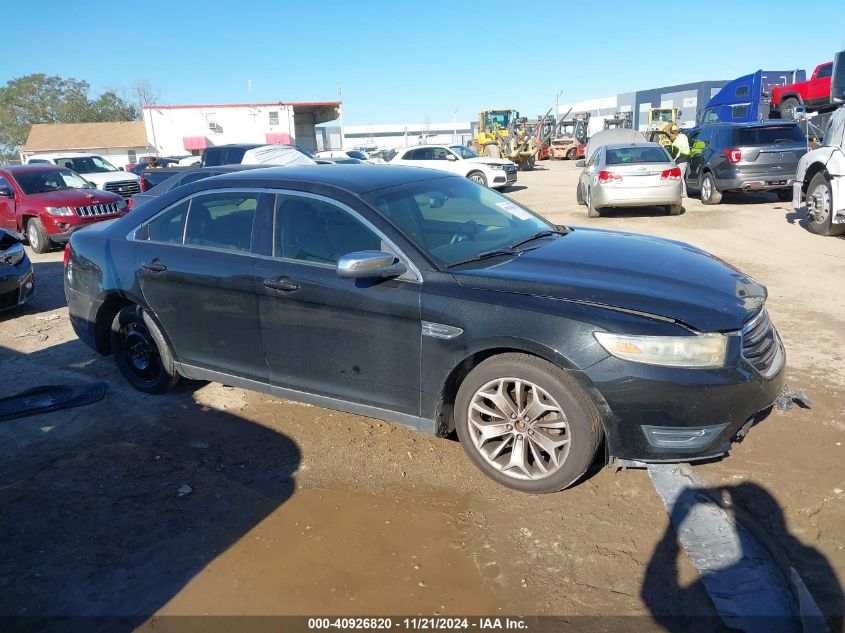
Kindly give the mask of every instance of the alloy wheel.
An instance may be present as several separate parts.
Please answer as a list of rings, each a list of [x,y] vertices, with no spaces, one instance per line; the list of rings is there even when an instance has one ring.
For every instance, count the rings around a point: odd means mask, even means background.
[[[468,429],[476,449],[485,461],[505,475],[519,480],[536,480],[550,476],[561,468],[569,455],[571,440],[568,422],[562,408],[548,392],[533,382],[513,377],[505,377],[488,382],[476,391],[470,401],[467,419]]]
[[[30,221],[27,225],[27,238],[29,242],[30,246],[33,250],[38,251],[40,246],[39,241],[39,236],[33,221]]]
[[[712,182],[709,177],[705,177],[702,182],[701,189],[701,195],[703,199],[708,200],[712,197]]]
[[[475,173],[477,174],[473,174],[468,178],[472,181],[478,184],[484,184],[484,179],[482,175]]]

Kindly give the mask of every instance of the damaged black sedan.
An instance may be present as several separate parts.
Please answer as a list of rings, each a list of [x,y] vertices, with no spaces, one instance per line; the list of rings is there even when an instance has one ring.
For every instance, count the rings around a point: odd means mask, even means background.
[[[8,310],[18,307],[33,298],[35,289],[34,276],[31,263],[25,251],[21,238],[15,231],[8,229],[0,229],[0,311]]]
[[[455,431],[473,464],[496,481],[525,492],[548,492],[564,488],[580,478],[594,460],[685,461],[724,454],[758,412],[770,406],[783,386],[785,351],[765,308],[766,288],[733,267],[694,246],[643,235],[555,226],[510,199],[460,177],[422,169],[362,165],[254,170],[210,178],[173,190],[122,218],[75,234],[68,248],[64,287],[76,334],[101,354],[113,354],[121,372],[137,389],[154,394],[168,390],[182,377],[216,381],[398,423],[443,436]]]

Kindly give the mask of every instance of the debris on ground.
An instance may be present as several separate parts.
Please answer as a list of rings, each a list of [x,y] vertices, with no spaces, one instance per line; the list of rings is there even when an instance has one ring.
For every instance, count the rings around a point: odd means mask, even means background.
[[[788,384],[784,384],[783,388],[776,399],[773,404],[774,408],[781,412],[785,412],[792,408],[795,404],[802,408],[808,409],[812,407],[812,403],[803,390],[793,390]]]
[[[186,496],[192,493],[193,489],[189,484],[183,483],[177,490],[177,496],[182,497]]]
[[[52,385],[40,386],[0,399],[0,421],[8,420],[29,415],[84,405],[99,401],[105,396],[108,386],[105,382],[98,381],[71,385]]]

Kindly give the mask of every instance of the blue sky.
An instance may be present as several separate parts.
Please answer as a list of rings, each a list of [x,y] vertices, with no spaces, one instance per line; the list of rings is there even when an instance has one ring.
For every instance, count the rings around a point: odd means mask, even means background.
[[[761,68],[776,70],[813,67],[845,47],[845,1],[759,1],[588,2],[515,0],[388,1],[188,0],[125,2],[90,0],[83,2],[15,2],[3,7],[4,32],[0,82],[36,71],[88,80],[95,91],[126,87],[144,78],[158,90],[160,104],[334,100],[342,83],[345,123],[350,124],[451,121],[456,107],[458,120],[473,119],[480,108],[515,107],[528,117],[544,113],[562,89],[564,102],[705,79],[730,79]]]

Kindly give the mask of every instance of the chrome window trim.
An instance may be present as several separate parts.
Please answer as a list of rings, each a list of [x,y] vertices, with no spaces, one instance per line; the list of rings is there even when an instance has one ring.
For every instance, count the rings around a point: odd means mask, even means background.
[[[421,272],[414,262],[390,239],[378,228],[356,211],[347,205],[330,197],[303,191],[262,187],[230,187],[195,192],[171,204],[129,231],[125,236],[126,240],[138,242],[147,242],[181,247],[194,248],[216,252],[232,253],[276,261],[294,262],[302,265],[336,269],[336,265],[313,262],[263,255],[251,252],[246,253],[211,247],[193,245],[185,243],[185,234],[187,227],[187,221],[190,210],[190,201],[199,196],[215,193],[266,193],[274,195],[291,195],[314,199],[333,205],[350,214],[375,233],[407,267],[409,272],[413,273],[414,279],[402,275],[395,279],[417,283],[422,283],[423,279]],[[140,240],[135,237],[136,233],[150,223],[176,206],[182,204],[187,201],[189,202],[181,243],[165,242],[160,242],[152,240]],[[273,220],[275,223],[275,204],[273,210]]]

